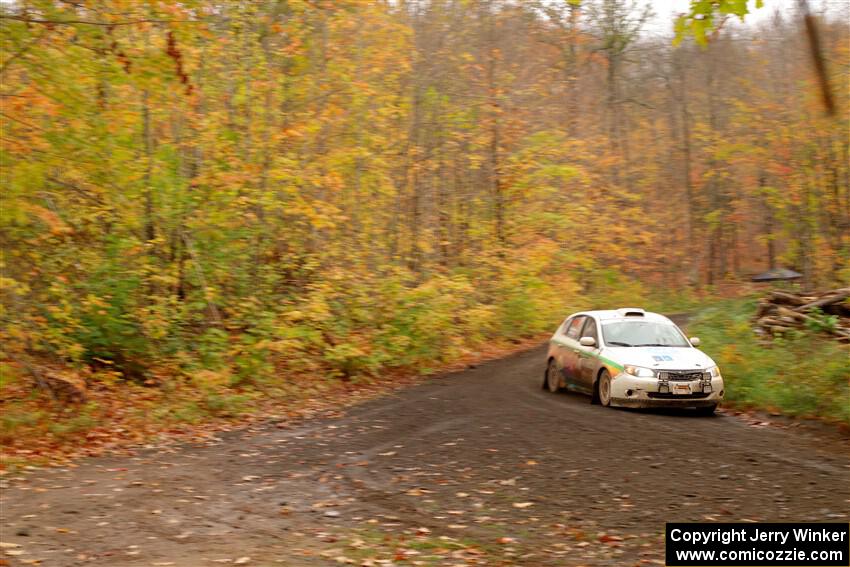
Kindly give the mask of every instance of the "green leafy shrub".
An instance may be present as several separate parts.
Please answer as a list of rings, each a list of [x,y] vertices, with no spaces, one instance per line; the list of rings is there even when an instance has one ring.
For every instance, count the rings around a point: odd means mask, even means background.
[[[94,427],[97,423],[96,419],[91,415],[87,413],[83,413],[68,419],[51,423],[49,427],[50,432],[56,436],[64,438],[80,435]]]
[[[795,332],[778,339],[762,339],[755,334],[750,323],[756,307],[756,299],[739,301],[726,301],[707,309],[694,319],[688,327],[690,334],[699,335],[703,342],[702,348],[719,364],[726,383],[726,397],[730,402],[744,406],[809,417],[817,416],[850,424],[850,360],[847,349],[831,339],[812,332]]]
[[[0,415],[0,442],[5,443],[9,443],[14,440],[18,431],[22,428],[32,427],[40,423],[45,417],[45,412],[37,411],[28,411],[14,407],[8,407]]]
[[[195,350],[202,368],[215,369],[219,368],[226,363],[226,357],[229,344],[229,337],[227,333],[221,329],[217,328],[209,328],[200,335],[195,342]]]
[[[808,313],[809,317],[811,318],[807,319],[805,325],[808,330],[815,332],[831,332],[837,330],[839,319],[837,316],[824,313],[821,309],[817,308]]]
[[[245,410],[249,397],[244,395],[240,395],[220,393],[207,393],[202,400],[202,405],[207,412],[213,415],[223,417],[230,417],[235,416],[241,413]]]
[[[244,333],[238,336],[238,341],[230,351],[234,372],[230,386],[241,386],[249,384],[263,383],[274,372],[270,357],[269,342],[265,339],[252,333]]]

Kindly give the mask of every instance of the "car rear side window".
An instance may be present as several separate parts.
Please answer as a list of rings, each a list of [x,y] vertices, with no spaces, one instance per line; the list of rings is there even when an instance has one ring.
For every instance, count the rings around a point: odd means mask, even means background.
[[[573,318],[568,327],[566,331],[566,336],[569,338],[578,340],[582,326],[587,317],[584,316],[578,316]]]
[[[590,317],[586,317],[586,322],[580,336],[583,337],[591,337],[597,341],[597,344],[599,341],[596,323],[594,319]]]

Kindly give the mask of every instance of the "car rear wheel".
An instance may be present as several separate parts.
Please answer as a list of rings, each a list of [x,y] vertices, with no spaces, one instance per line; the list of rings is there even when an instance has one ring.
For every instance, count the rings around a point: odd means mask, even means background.
[[[598,401],[603,406],[610,406],[611,396],[611,376],[607,370],[603,370],[598,380]]]
[[[547,368],[546,383],[547,389],[554,394],[560,390],[560,378],[558,369],[555,360],[550,360]]]

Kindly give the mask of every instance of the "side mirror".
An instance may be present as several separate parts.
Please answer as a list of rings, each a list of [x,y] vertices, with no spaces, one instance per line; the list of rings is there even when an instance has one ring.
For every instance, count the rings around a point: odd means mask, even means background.
[[[701,340],[697,337],[692,337],[689,339],[692,346],[695,347],[699,347],[701,343]]]
[[[580,341],[579,341],[582,346],[591,347],[596,345],[596,341],[595,338],[587,336],[583,336],[585,337],[581,337]]]

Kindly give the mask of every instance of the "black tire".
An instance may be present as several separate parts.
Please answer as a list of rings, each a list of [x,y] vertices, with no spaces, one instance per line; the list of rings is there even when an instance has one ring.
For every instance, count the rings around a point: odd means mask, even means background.
[[[591,401],[591,405],[600,405],[599,394],[599,379],[597,378],[593,385],[592,390]]]
[[[550,359],[548,364],[543,386],[544,388],[549,390],[552,393],[556,393],[561,389],[560,384],[560,378],[557,364],[554,359]]]
[[[606,407],[610,407],[610,399],[611,378],[610,373],[606,370],[602,370],[598,379],[595,391],[597,400],[599,404]]]
[[[699,407],[695,409],[697,415],[706,416],[713,416],[718,406],[717,403],[709,406]]]

